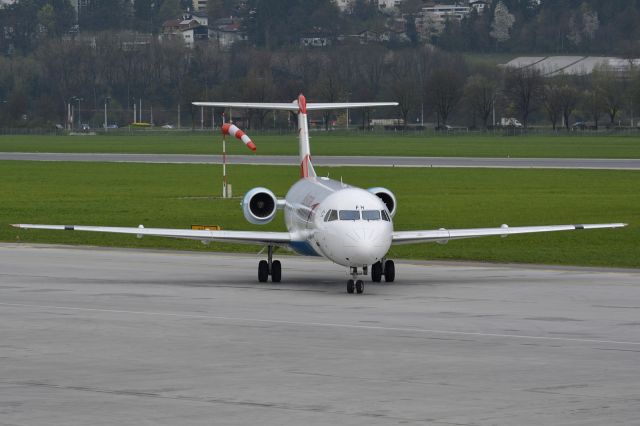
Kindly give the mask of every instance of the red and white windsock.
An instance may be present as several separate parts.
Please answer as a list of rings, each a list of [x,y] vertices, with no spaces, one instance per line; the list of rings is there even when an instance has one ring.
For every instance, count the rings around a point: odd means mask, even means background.
[[[223,135],[229,135],[234,136],[238,139],[242,141],[247,147],[253,151],[256,151],[256,146],[249,137],[248,135],[247,135],[235,125],[229,123],[225,123],[222,127],[222,131]]]

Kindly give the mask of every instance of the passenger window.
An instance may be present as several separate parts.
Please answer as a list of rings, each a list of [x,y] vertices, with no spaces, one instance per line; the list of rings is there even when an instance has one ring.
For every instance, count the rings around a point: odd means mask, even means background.
[[[325,216],[325,222],[338,220],[338,214],[336,210],[330,210]]]
[[[382,219],[385,221],[391,222],[390,221],[390,219],[386,211],[384,210],[381,211],[382,215]]]
[[[380,216],[380,211],[376,210],[365,210],[363,211],[362,212],[362,218],[363,220],[372,221],[376,221],[380,220],[381,214]]]
[[[360,219],[360,211],[356,210],[342,210],[340,211],[339,212],[339,216],[340,220],[351,220],[355,221]]]

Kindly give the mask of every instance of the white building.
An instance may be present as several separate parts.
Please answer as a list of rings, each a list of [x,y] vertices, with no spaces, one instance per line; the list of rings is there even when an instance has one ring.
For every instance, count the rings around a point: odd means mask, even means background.
[[[199,11],[206,12],[207,10],[207,0],[193,0],[193,10],[197,11],[195,12],[201,12]]]
[[[336,4],[340,10],[343,13],[352,11],[354,0],[333,0]]]
[[[378,6],[381,11],[389,13],[394,13],[400,6],[403,1],[404,0],[378,0]]]

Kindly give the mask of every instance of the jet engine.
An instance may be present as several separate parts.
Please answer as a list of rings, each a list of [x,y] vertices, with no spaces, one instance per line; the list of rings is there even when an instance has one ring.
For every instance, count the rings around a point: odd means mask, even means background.
[[[258,187],[249,191],[244,197],[242,203],[241,203],[244,215],[247,221],[253,224],[260,225],[266,224],[272,221],[275,217],[278,206],[278,201],[273,192],[268,189],[262,187]]]
[[[368,189],[369,192],[379,197],[383,202],[386,206],[389,213],[391,217],[395,216],[397,205],[396,199],[393,193],[389,190],[385,188],[379,187],[375,187],[377,188],[372,188]]]

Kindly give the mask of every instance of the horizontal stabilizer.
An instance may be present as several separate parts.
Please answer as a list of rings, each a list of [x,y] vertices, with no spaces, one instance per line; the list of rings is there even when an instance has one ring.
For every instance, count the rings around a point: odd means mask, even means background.
[[[255,109],[280,110],[298,112],[299,108],[298,101],[290,103],[253,103],[231,102],[193,102],[193,105],[205,107],[220,107],[225,108],[227,107],[241,109]],[[318,110],[328,110],[354,108],[369,108],[374,107],[397,106],[397,102],[354,102],[352,103],[308,103],[306,106],[307,111]]]

